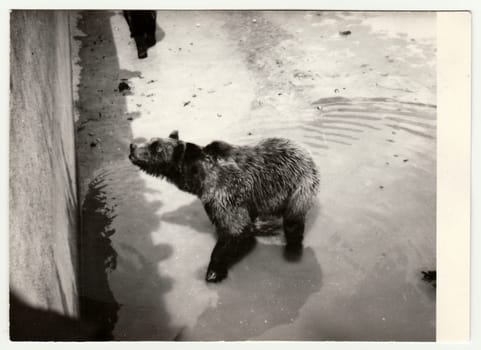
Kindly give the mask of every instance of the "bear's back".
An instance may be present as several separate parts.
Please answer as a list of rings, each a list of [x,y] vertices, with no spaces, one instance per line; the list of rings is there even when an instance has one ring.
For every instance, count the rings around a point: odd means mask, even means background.
[[[259,212],[271,211],[275,207],[280,207],[293,193],[302,181],[316,181],[317,173],[316,167],[309,154],[290,140],[279,138],[269,138],[261,141],[257,144],[252,146],[234,146],[221,141],[215,141],[204,148],[205,152],[211,156],[215,161],[216,175],[216,183],[225,191],[241,202],[255,203]]]
[[[288,139],[276,138],[270,138],[261,141],[259,144],[253,147],[254,152],[257,160],[256,167],[260,170],[258,174],[260,181],[271,183],[274,191],[278,190],[295,189],[303,179],[307,177],[312,178],[317,177],[317,169],[310,155],[303,149]]]

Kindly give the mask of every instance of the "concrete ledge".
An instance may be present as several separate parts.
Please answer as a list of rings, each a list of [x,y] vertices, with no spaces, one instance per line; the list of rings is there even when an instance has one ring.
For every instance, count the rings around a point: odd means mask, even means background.
[[[75,159],[75,148],[72,97],[70,46],[68,13],[64,11],[22,11],[12,11],[10,19],[11,28],[10,77],[11,98],[10,109],[10,214],[9,218],[10,232],[10,289],[14,296],[29,306],[71,317],[78,316],[77,279],[77,232],[78,218]]]

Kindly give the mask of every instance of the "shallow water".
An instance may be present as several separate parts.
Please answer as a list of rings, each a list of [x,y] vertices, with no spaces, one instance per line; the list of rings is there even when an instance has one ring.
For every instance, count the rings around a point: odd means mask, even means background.
[[[399,336],[400,332],[382,324],[388,321],[411,337],[424,340],[426,330],[433,327],[434,290],[421,280],[421,271],[435,268],[435,113],[434,106],[419,106],[395,101],[324,99],[314,103],[315,116],[310,120],[299,120],[293,129],[300,130],[298,136],[289,129],[261,130],[262,135],[287,136],[296,140],[311,151],[322,173],[322,186],[316,207],[310,213],[305,242],[306,248],[301,264],[291,264],[281,259],[282,236],[261,237],[254,252],[233,268],[226,283],[216,286],[205,285],[204,275],[214,240],[214,230],[197,199],[181,192],[168,183],[142,174],[126,160],[117,162],[105,168],[102,174],[104,195],[115,213],[110,229],[115,231],[111,245],[118,255],[117,268],[109,272],[109,282],[118,303],[122,305],[114,334],[116,339],[152,339],[239,340],[258,337],[262,339],[343,339],[342,335],[331,334],[334,321],[357,329],[360,316],[371,323],[370,328],[350,331],[350,339],[388,339]],[[343,313],[353,316],[333,321],[331,316]],[[317,318],[328,314],[329,326]],[[299,333],[284,330],[290,323]],[[410,326],[414,314],[418,323],[417,327]]]
[[[435,289],[421,280],[421,271],[435,269],[436,169],[436,118],[433,38],[419,29],[436,23],[433,15],[410,15],[417,20],[413,33],[398,23],[390,27],[380,14],[317,13],[257,12],[230,13],[226,12],[163,12],[157,17],[166,37],[149,52],[149,61],[138,61],[121,15],[111,15],[112,39],[117,50],[119,70],[128,76],[133,91],[123,99],[123,113],[136,116],[125,133],[119,133],[119,150],[105,146],[97,159],[92,152],[84,156],[86,165],[93,156],[100,166],[87,176],[102,187],[90,187],[85,197],[92,193],[110,212],[99,235],[109,231],[107,246],[116,251],[116,266],[105,274],[114,300],[119,306],[113,337],[120,340],[434,340],[435,331]],[[240,145],[271,136],[292,138],[311,152],[321,172],[321,190],[307,221],[303,261],[293,264],[282,260],[282,236],[259,237],[256,249],[232,269],[227,280],[214,286],[204,283],[205,272],[215,240],[214,230],[198,200],[164,181],[142,174],[126,159],[128,138],[167,136],[172,129],[180,129],[180,138],[203,145],[216,138]],[[340,39],[339,30],[351,29],[353,35]],[[110,132],[108,122],[95,132]],[[417,67],[420,56],[426,61],[425,67]],[[95,201],[86,206],[96,207]]]

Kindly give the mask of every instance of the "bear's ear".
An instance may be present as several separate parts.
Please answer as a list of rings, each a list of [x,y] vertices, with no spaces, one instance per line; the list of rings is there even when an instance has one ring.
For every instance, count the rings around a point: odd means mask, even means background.
[[[174,140],[179,140],[179,134],[177,130],[173,130],[169,135],[169,138],[176,139]]]

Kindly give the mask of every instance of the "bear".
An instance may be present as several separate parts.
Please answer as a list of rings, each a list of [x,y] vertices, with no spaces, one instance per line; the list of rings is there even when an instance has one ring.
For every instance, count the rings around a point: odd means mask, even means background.
[[[289,261],[297,261],[302,257],[305,217],[317,194],[320,184],[319,172],[310,154],[286,138],[266,138],[256,144],[247,146],[236,146],[223,141],[214,141],[204,147],[180,140],[176,129],[166,138],[154,138],[147,142],[130,144],[129,160],[147,174],[165,179],[182,190],[197,196],[200,200],[217,233],[217,241],[211,255],[205,278],[207,282],[219,282],[227,277],[229,268],[249,252],[255,246],[254,223],[258,217],[282,217],[285,238],[284,257]]]

